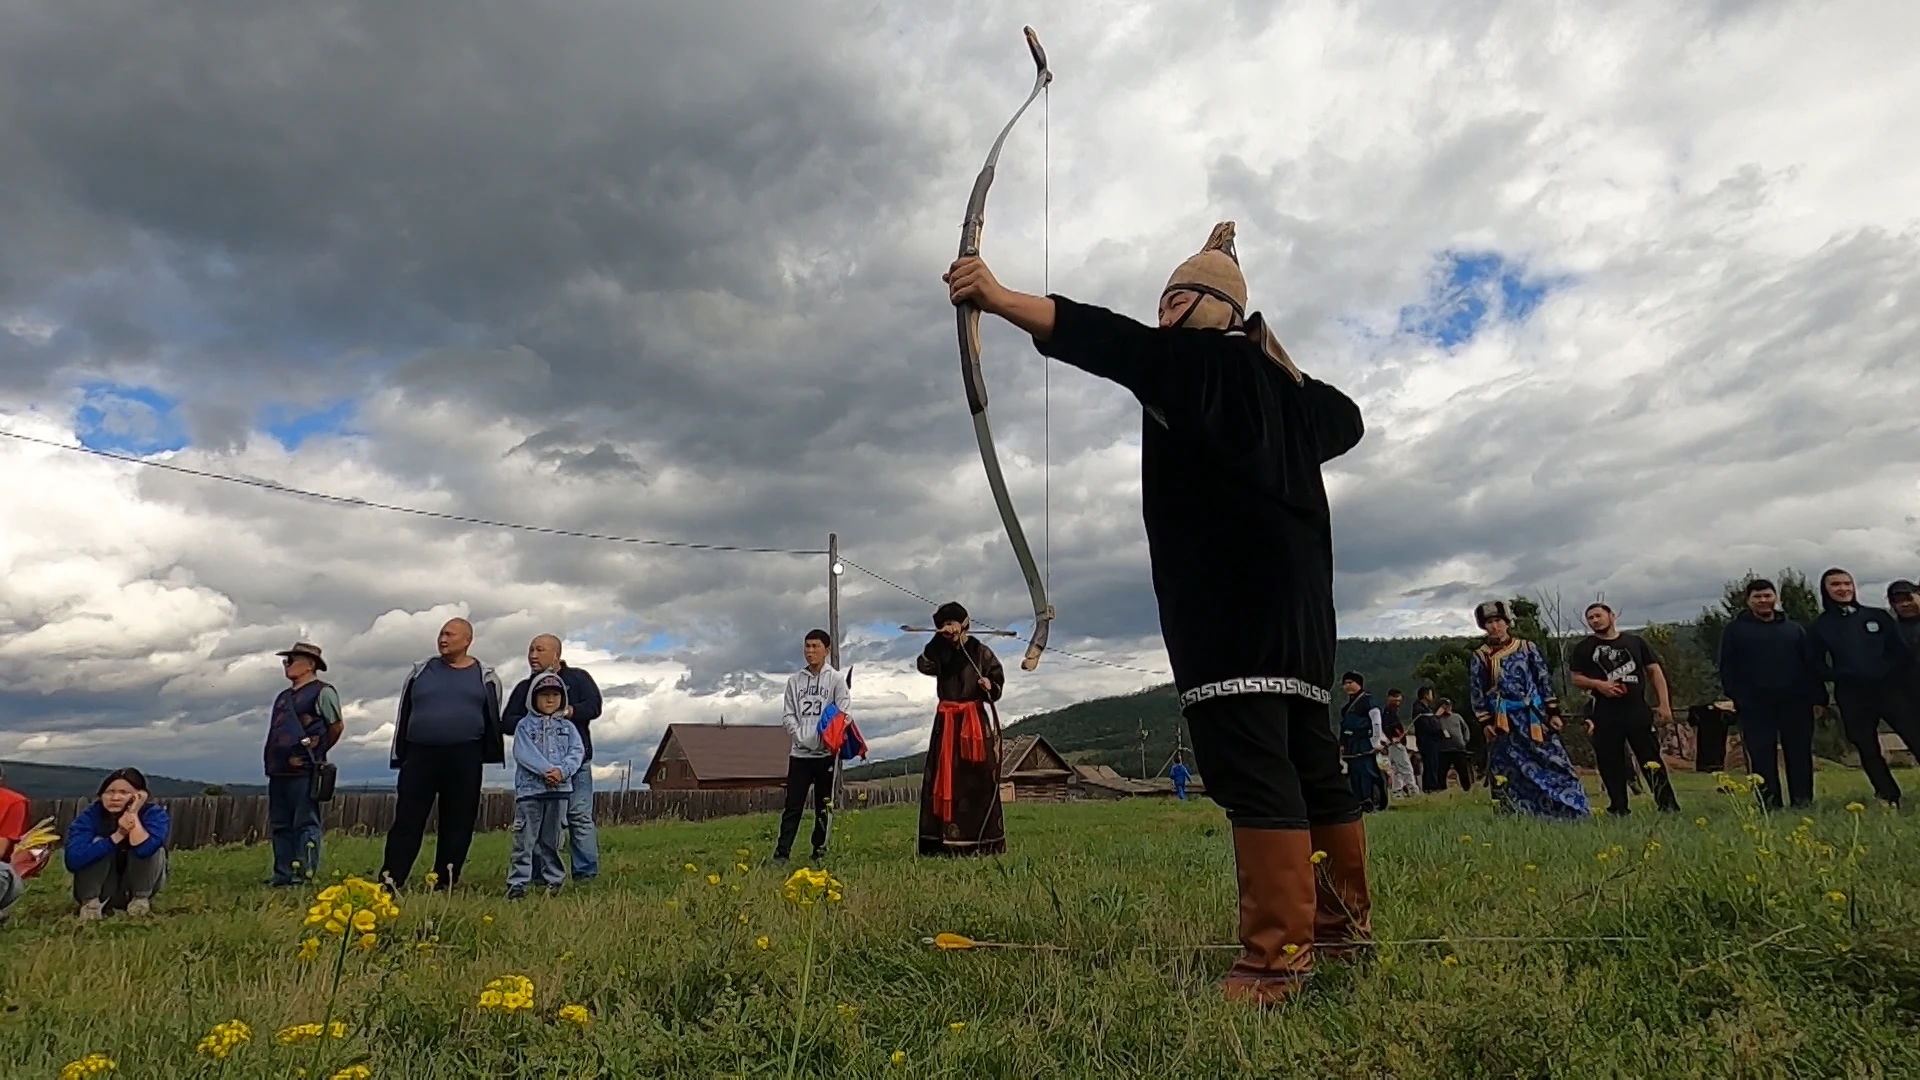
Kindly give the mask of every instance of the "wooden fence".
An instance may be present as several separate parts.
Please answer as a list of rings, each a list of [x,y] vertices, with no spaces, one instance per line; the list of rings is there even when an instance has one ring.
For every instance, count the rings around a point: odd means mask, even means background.
[[[632,825],[664,819],[692,821],[778,811],[784,806],[785,792],[781,787],[764,789],[595,792],[595,821],[601,825]],[[263,796],[225,797],[198,796],[155,800],[169,811],[171,828],[169,848],[183,850],[223,844],[253,844],[266,840],[269,830],[267,799]],[[326,830],[360,836],[384,835],[393,819],[397,796],[390,793],[341,793],[324,806]],[[848,784],[845,795],[851,808],[875,807],[918,802],[918,785],[873,786]],[[509,792],[484,791],[476,828],[481,831],[509,829],[513,818],[513,796]],[[90,799],[32,800],[29,821],[52,817],[61,831],[91,803]],[[437,807],[427,823],[430,832],[437,826]]]

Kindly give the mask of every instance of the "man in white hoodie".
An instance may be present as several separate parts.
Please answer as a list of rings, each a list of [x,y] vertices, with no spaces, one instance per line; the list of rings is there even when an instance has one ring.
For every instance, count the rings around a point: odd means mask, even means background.
[[[850,696],[844,675],[827,665],[831,639],[823,629],[809,630],[802,645],[806,667],[789,678],[784,693],[783,723],[792,740],[781,826],[773,857],[777,863],[787,860],[796,836],[809,787],[814,793],[813,861],[823,859],[827,845],[834,758],[819,733],[821,717],[830,703],[844,713],[850,711]]]

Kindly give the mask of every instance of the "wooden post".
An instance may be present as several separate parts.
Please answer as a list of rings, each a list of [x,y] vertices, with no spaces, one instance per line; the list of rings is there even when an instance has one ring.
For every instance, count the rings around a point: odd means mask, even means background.
[[[828,540],[828,605],[829,663],[837,672],[841,669],[841,634],[839,608],[840,579],[844,569],[839,558],[837,533],[830,533]],[[843,792],[842,757],[836,753],[833,760],[829,799],[829,811],[827,831],[830,844],[833,818],[841,809]]]

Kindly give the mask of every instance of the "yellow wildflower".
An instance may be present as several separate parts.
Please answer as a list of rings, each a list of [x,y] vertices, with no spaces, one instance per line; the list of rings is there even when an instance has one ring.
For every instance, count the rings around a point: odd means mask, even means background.
[[[328,1080],[369,1080],[372,1074],[370,1068],[364,1065],[352,1065],[337,1071]]]
[[[764,951],[770,949],[770,937],[763,935],[755,939],[755,945],[757,949]]]
[[[721,882],[721,877],[717,874],[708,874],[706,880],[710,886],[718,886]]]
[[[1473,836],[1464,834],[1459,837],[1459,842],[1464,845],[1473,843]]]
[[[587,1026],[591,1021],[591,1013],[581,1004],[569,1004],[561,1008],[558,1013],[558,1019],[568,1022],[581,1026]]]
[[[1699,827],[1704,828],[1708,826],[1709,822],[1707,818],[1703,816],[1696,818],[1694,823]]]
[[[288,1027],[276,1033],[275,1041],[278,1045],[287,1046],[322,1037],[323,1027],[318,1023],[308,1023]],[[344,1039],[347,1034],[347,1025],[340,1021],[332,1021],[324,1030],[327,1035],[334,1039]]]
[[[363,934],[372,932],[377,927],[377,918],[372,910],[362,910],[354,913],[351,919],[351,925],[355,931]]]
[[[749,866],[743,862],[735,864],[735,870],[743,874],[749,872]]]
[[[749,858],[751,854],[750,849],[743,847],[736,850],[736,855],[743,860]]]
[[[496,1010],[510,1013],[516,1011],[531,1009],[533,1004],[534,985],[530,979],[523,975],[515,974],[498,977],[487,983],[479,999],[479,1006],[485,1010]]]
[[[314,960],[317,956],[320,944],[317,938],[309,938],[301,943],[299,955],[300,960]]]
[[[118,1065],[114,1060],[101,1053],[90,1053],[84,1057],[69,1063],[63,1067],[59,1075],[61,1080],[83,1080],[115,1071]]]
[[[490,925],[495,921],[493,914],[483,914],[481,920],[484,925]]]
[[[906,1062],[907,1056],[904,1050],[895,1050],[890,1057],[890,1063],[895,1066],[901,1066]]]
[[[1847,803],[1845,807],[1847,812],[1854,814],[1859,814],[1864,812],[1865,806],[1861,803],[1857,801]]]
[[[1537,865],[1530,863],[1523,865],[1523,871],[1529,873],[1537,872]]]
[[[697,873],[699,869],[697,865],[691,862],[683,864],[683,871],[690,873]]]
[[[196,1048],[197,1052],[213,1059],[224,1061],[233,1050],[250,1039],[250,1028],[243,1022],[236,1019],[215,1025],[211,1033],[198,1042]]]
[[[574,953],[569,950],[563,952],[559,957],[560,962],[566,962],[571,961],[574,957]]]
[[[439,882],[439,877],[437,873],[430,871],[425,876],[424,881],[426,886],[430,889],[436,887]]]
[[[962,1032],[966,1026],[965,1022],[953,1022],[948,1025],[948,1031],[956,1034]]]
[[[374,949],[377,944],[377,935],[372,933],[362,934],[357,944],[361,952],[368,952]],[[430,950],[431,946],[430,944],[425,947]]]
[[[1827,892],[1826,897],[1831,903],[1838,904],[1842,904],[1846,903],[1847,899],[1846,895],[1838,890]]]
[[[1443,966],[1450,966],[1448,967],[1458,966],[1459,960],[1457,956],[1450,954],[1443,958],[1442,962]]]
[[[1312,864],[1317,865],[1325,861],[1328,857],[1328,853],[1323,850],[1315,850],[1309,859]]]
[[[857,1014],[857,1008],[851,1004],[842,1002],[836,1006],[836,1010],[841,1017],[852,1018]]]
[[[794,871],[784,885],[784,893],[787,901],[803,907],[811,906],[824,895],[829,902],[839,902],[841,883],[823,870],[810,870],[804,867]]]
[[[1299,946],[1294,943],[1288,943],[1282,946],[1282,953],[1287,956],[1294,956],[1299,950]]]

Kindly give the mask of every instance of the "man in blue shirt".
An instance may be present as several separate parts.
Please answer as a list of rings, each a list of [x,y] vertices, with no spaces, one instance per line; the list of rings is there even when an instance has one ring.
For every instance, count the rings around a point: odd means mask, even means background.
[[[1177,751],[1169,773],[1178,799],[1185,801],[1187,787],[1190,777],[1190,771],[1184,763],[1182,755]]]
[[[403,888],[423,841],[426,822],[437,800],[439,809],[434,862],[428,873],[435,889],[452,890],[464,867],[478,814],[484,765],[505,763],[505,744],[501,719],[501,691],[496,672],[469,655],[474,629],[466,619],[456,618],[443,625],[438,638],[438,656],[413,666],[401,691],[389,765],[399,771],[394,822],[388,834],[381,877],[391,889]]]

